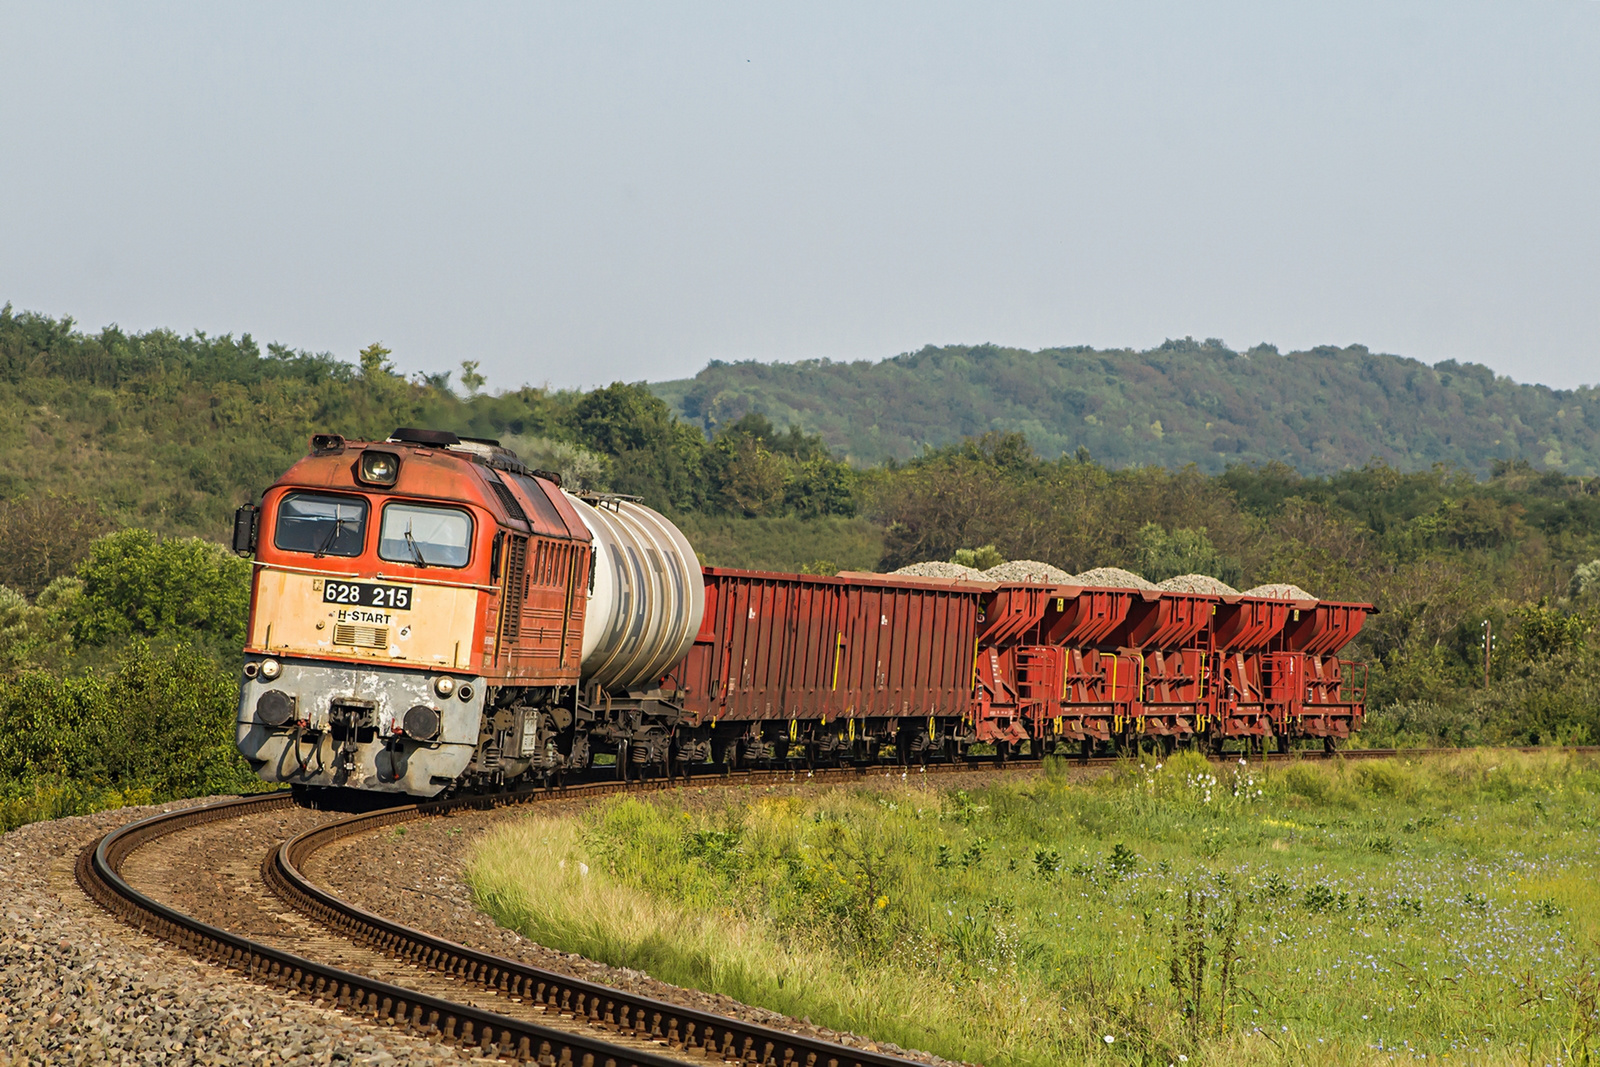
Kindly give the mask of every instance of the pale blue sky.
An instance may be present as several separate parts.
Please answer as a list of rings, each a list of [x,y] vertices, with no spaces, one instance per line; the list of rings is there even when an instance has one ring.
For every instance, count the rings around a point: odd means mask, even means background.
[[[1565,385],[1600,381],[1600,3],[1589,0],[1505,3],[707,4],[0,4],[0,300],[98,325],[239,331],[345,357],[381,338],[407,371],[480,359],[494,386],[688,376],[710,359],[880,358],[929,343],[1149,345],[1183,334],[1289,347],[1357,343],[1420,358],[1477,360],[1518,378]]]

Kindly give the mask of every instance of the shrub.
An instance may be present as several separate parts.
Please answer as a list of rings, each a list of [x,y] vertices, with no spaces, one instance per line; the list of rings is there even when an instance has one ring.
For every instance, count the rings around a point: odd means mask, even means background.
[[[86,644],[103,644],[115,638],[137,636],[152,637],[201,635],[226,646],[242,645],[249,601],[250,562],[233,557],[221,546],[196,538],[159,539],[149,530],[127,529],[97,539],[77,572],[83,584],[83,602],[73,636]]]
[[[1284,771],[1282,776],[1285,787],[1293,794],[1318,802],[1325,801],[1330,791],[1330,784],[1326,775],[1310,765],[1296,762],[1292,764]]]

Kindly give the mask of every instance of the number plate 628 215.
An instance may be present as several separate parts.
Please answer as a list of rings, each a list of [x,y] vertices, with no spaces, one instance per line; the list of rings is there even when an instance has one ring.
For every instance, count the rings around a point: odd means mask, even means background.
[[[343,605],[385,608],[396,610],[409,610],[411,606],[412,587],[381,584],[325,580],[323,587],[323,602]]]

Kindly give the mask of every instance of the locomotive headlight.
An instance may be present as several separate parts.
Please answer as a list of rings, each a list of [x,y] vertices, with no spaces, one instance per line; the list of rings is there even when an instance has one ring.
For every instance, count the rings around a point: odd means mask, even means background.
[[[274,659],[269,658],[261,661],[259,669],[260,676],[268,680],[272,680],[277,678],[281,675],[282,668],[281,664]]]
[[[436,679],[434,687],[438,695],[442,698],[447,698],[455,691],[456,684],[453,678],[446,676]]]
[[[368,450],[363,453],[359,461],[357,472],[359,480],[365,483],[380,486],[393,486],[397,479],[400,460],[395,453]]]

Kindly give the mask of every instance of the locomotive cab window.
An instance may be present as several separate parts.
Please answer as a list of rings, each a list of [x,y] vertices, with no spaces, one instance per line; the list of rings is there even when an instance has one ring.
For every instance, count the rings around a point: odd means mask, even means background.
[[[383,508],[378,551],[381,559],[419,566],[464,567],[469,561],[473,524],[470,515],[465,510],[394,502]]]
[[[308,492],[293,492],[286,495],[279,504],[273,542],[276,548],[287,551],[310,553],[316,556],[352,557],[360,555],[364,549],[368,504],[360,498]]]

